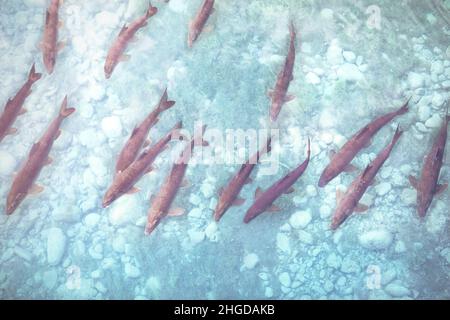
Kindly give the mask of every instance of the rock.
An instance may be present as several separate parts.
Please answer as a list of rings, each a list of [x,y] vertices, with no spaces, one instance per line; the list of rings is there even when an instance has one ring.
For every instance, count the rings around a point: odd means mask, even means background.
[[[188,214],[189,217],[196,218],[201,218],[203,214],[203,212],[201,208],[193,208]]]
[[[125,238],[123,235],[119,235],[115,237],[114,237],[112,241],[112,247],[114,251],[120,254],[125,252],[126,239]]]
[[[425,123],[426,126],[430,128],[437,128],[441,126],[442,122],[442,120],[438,113],[434,113]]]
[[[9,175],[13,173],[15,169],[17,164],[16,160],[11,154],[6,151],[0,150],[0,175],[3,176]]]
[[[433,62],[432,61],[431,67],[430,69],[431,73],[438,74],[440,74],[444,72],[444,66],[442,62],[442,61],[437,60]]]
[[[360,266],[354,261],[350,258],[349,257],[345,257],[342,262],[341,265],[341,271],[344,273],[359,273],[360,271]]]
[[[279,278],[280,283],[285,287],[289,287],[291,283],[291,281],[290,276],[288,272],[284,272],[280,274],[278,280]]]
[[[314,241],[313,236],[308,232],[303,230],[299,230],[298,233],[298,237],[300,241],[304,243],[309,245],[313,243]]]
[[[124,272],[125,270],[125,275],[130,278],[138,278],[140,275],[141,274],[139,269],[135,266],[129,263],[126,263],[125,265]]]
[[[344,51],[343,54],[344,59],[348,62],[350,63],[354,63],[356,59],[356,56],[353,52],[349,51]]]
[[[333,14],[334,14],[333,10],[332,10],[328,8],[324,8],[320,13],[321,17],[327,20],[331,20],[333,18]]]
[[[306,193],[309,197],[313,197],[317,195],[317,191],[315,186],[313,185],[308,185],[306,188]]]
[[[397,298],[400,297],[408,296],[410,294],[410,290],[407,288],[399,284],[395,283],[390,283],[385,287],[385,291],[390,295]]]
[[[342,48],[339,47],[337,40],[333,40],[327,51],[326,56],[329,64],[332,65],[338,65],[342,64],[343,60],[342,52]]]
[[[216,222],[212,222],[206,227],[205,232],[205,236],[211,241],[217,241],[218,239],[217,233],[218,229],[217,224]]]
[[[200,189],[204,197],[207,199],[211,198],[214,194],[214,186],[209,183],[206,183],[206,182],[202,184]]]
[[[265,297],[270,298],[274,297],[273,296],[273,292],[272,288],[268,287],[266,287],[265,292]]]
[[[258,256],[254,253],[250,253],[245,256],[243,260],[244,264],[244,267],[249,270],[252,269],[258,264],[259,260]]]
[[[440,93],[435,93],[433,96],[431,101],[434,107],[441,107],[444,102],[445,101],[443,95],[439,94]]]
[[[337,71],[337,75],[339,79],[346,81],[352,81],[356,82],[364,79],[364,76],[357,66],[353,64],[345,63],[339,67]]]
[[[381,284],[384,286],[388,284],[394,280],[396,278],[397,274],[396,270],[394,268],[390,268],[392,269],[389,269],[385,272],[382,275],[381,280]]]
[[[100,219],[101,218],[99,214],[94,213],[90,213],[92,214],[88,214],[84,219],[84,222],[87,227],[91,228],[96,227]]]
[[[332,252],[333,253],[330,253],[326,260],[327,265],[331,268],[335,269],[339,269],[341,265],[342,259],[336,253]]]
[[[106,11],[102,11],[95,16],[95,25],[99,27],[108,28],[112,28],[118,25],[119,21],[119,16],[115,13]]]
[[[424,86],[424,78],[421,74],[414,72],[410,72],[408,75],[408,83],[411,89],[416,89]]]
[[[193,193],[193,194],[190,195],[189,200],[190,203],[197,206],[201,203],[201,198],[197,195]]]
[[[417,191],[411,187],[412,188],[409,188],[403,189],[402,194],[401,192],[400,198],[404,204],[408,205],[412,205],[416,203]]]
[[[60,262],[64,254],[66,245],[66,237],[62,230],[56,227],[48,229],[47,242],[47,260],[50,265],[58,265]]]
[[[312,219],[309,209],[305,211],[298,211],[291,215],[289,221],[292,227],[297,229],[306,227],[310,222]]]
[[[195,230],[189,230],[188,233],[189,236],[192,244],[195,245],[203,241],[205,237],[205,233],[203,231]]]
[[[418,109],[419,120],[423,122],[424,122],[429,118],[431,114],[431,110],[429,106],[426,104],[421,104]]]
[[[105,164],[104,165],[104,161],[102,158],[94,156],[90,156],[88,159],[88,163],[90,168],[94,174],[98,177],[103,177],[106,175],[107,175],[108,170]]]
[[[99,101],[103,99],[105,96],[105,90],[103,86],[98,83],[94,82],[90,84],[88,88],[87,93],[90,98],[95,101]]]
[[[56,270],[48,270],[50,271],[45,271],[43,274],[42,280],[44,285],[47,289],[51,289],[54,288],[57,283],[57,274]]]
[[[102,119],[101,123],[101,127],[106,137],[110,138],[117,138],[121,136],[122,134],[122,125],[119,118],[116,116],[110,116]]]
[[[315,74],[316,73],[310,72],[305,76],[305,81],[308,83],[315,85],[320,83],[321,82],[320,77]]]
[[[336,115],[330,110],[327,109],[323,111],[322,112],[320,116],[320,125],[323,129],[327,129],[332,127],[335,125],[336,121]]]
[[[322,205],[319,210],[320,214],[320,216],[323,220],[324,219],[330,216],[332,212],[332,210],[329,206],[325,205]]]
[[[128,223],[134,223],[137,219],[141,211],[136,209],[140,206],[138,202],[137,197],[130,195],[124,195],[116,200],[111,206],[111,208],[109,211],[109,221],[112,225],[116,226],[120,226],[124,225]]]
[[[290,245],[289,239],[286,235],[282,233],[278,233],[277,238],[277,246],[282,252],[286,253],[290,253],[291,250]]]
[[[168,4],[169,9],[175,12],[180,13],[186,12],[188,3],[184,0],[171,0]]]
[[[387,194],[391,189],[391,184],[387,182],[383,182],[376,185],[375,188],[376,191],[379,196],[383,196]]]
[[[368,231],[359,236],[359,241],[362,246],[367,249],[376,250],[380,250],[388,248],[391,244],[393,240],[392,234],[388,231],[384,229],[374,230]]]

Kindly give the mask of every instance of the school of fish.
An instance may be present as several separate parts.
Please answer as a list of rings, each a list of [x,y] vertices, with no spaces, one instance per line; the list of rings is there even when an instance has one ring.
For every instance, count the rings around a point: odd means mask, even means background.
[[[183,128],[181,121],[176,122],[170,131],[153,144],[148,138],[150,130],[165,112],[175,105],[175,101],[169,100],[166,88],[155,108],[135,127],[118,156],[111,183],[103,197],[102,205],[105,209],[121,196],[140,191],[134,185],[146,174],[156,169],[151,165],[171,144],[181,140],[185,145],[157,194],[151,197],[144,234],[150,235],[166,216],[180,216],[186,211],[181,208],[171,208],[179,189],[189,185],[185,177],[189,162],[196,148],[208,147],[209,143],[203,139],[206,125],[188,141],[179,131]],[[43,168],[53,162],[50,156],[53,143],[61,134],[61,127],[65,119],[76,111],[68,106],[68,97],[65,95],[58,113],[40,139],[33,144],[19,171],[15,174],[6,201],[6,215],[12,215],[28,195],[43,192],[44,188],[36,183]],[[376,175],[390,156],[404,131],[398,126],[392,139],[368,166],[355,178],[346,191],[336,190],[337,205],[329,229],[336,230],[355,212],[365,212],[370,208],[359,201],[375,181]],[[351,172],[359,169],[350,163],[363,148],[368,147],[375,135],[395,118],[408,112],[410,99],[398,109],[378,117],[360,129],[338,150],[330,152],[330,162],[323,170],[317,185],[322,188],[343,172]],[[448,183],[439,183],[440,172],[444,162],[449,118],[447,106],[447,113],[428,154],[424,158],[423,166],[419,177],[409,176],[410,183],[417,191],[417,215],[423,219],[432,205],[433,198],[447,189]],[[243,218],[243,223],[248,223],[264,212],[278,212],[283,210],[282,205],[274,204],[281,196],[295,192],[293,186],[308,168],[311,158],[311,142],[308,138],[306,159],[295,168],[263,191],[256,187],[254,200]],[[266,143],[240,167],[238,171],[218,193],[218,201],[212,217],[218,222],[232,206],[240,206],[246,201],[238,196],[245,185],[254,183],[251,175],[263,156],[271,152],[272,137],[268,137]],[[288,91],[295,67],[297,32],[292,20],[289,26],[289,44],[284,64],[279,72],[273,89],[268,92],[271,102],[267,119],[272,124],[276,122],[284,104],[295,98]],[[158,9],[150,3],[144,15],[129,24],[124,24],[107,52],[104,68],[105,79],[110,79],[119,63],[131,57],[125,53],[139,30],[147,26],[151,17],[158,13]],[[58,41],[58,30],[63,25],[59,18],[59,10],[63,4],[63,0],[51,0],[46,12],[41,45],[43,63],[48,74],[52,74],[57,64],[57,54],[64,46],[64,42]],[[9,98],[0,116],[0,142],[19,131],[13,125],[17,118],[26,112],[23,106],[27,98],[32,92],[31,88],[43,75],[37,72],[33,63],[26,81],[13,98]],[[209,18],[215,11],[215,0],[204,0],[187,29],[187,45],[191,50],[207,27]]]

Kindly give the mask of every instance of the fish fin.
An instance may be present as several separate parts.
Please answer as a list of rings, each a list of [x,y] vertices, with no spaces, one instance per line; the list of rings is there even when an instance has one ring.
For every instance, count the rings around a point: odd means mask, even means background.
[[[268,97],[273,98],[274,94],[274,90],[270,89],[270,91],[269,89],[267,93]]]
[[[328,154],[329,158],[331,159],[336,155],[336,151],[334,150],[330,150]]]
[[[253,181],[253,179],[249,177],[248,177],[245,182],[245,184],[251,184]]]
[[[439,184],[436,186],[435,195],[439,195],[440,194],[446,190],[448,186],[448,183],[444,183],[446,184]]]
[[[62,50],[66,46],[66,42],[65,41],[61,41],[57,43],[57,50],[58,52]]]
[[[359,202],[355,208],[355,212],[361,213],[367,211],[369,207],[367,205],[360,203]]]
[[[19,115],[22,115],[27,112],[27,109],[23,108],[19,111]]]
[[[236,199],[232,202],[233,207],[234,206],[240,206],[244,203],[245,203],[246,200],[242,198],[238,198]]]
[[[185,178],[185,180],[184,178],[180,186],[184,188],[187,187],[191,186],[190,185],[190,182],[188,181],[189,180]]]
[[[168,216],[174,217],[183,215],[185,212],[186,211],[182,208],[173,208],[175,209],[170,209],[168,212]]]
[[[120,32],[119,31],[119,36],[123,34],[128,28],[126,25],[127,24],[124,24]]]
[[[284,192],[286,194],[288,194],[293,193],[295,190],[293,187],[291,187]]]
[[[13,127],[9,128],[6,132],[7,135],[13,135],[17,133],[18,131],[18,129],[16,128],[11,128]]]
[[[47,25],[49,22],[50,14],[48,10],[46,12],[46,20],[45,24]]]
[[[30,152],[30,156],[34,154],[37,150],[39,146],[39,142],[35,142],[37,143],[34,143],[32,147]]]
[[[219,190],[218,194],[219,194],[220,197],[222,195],[224,191],[224,187],[221,187]]]
[[[294,100],[296,97],[295,95],[286,95],[284,101],[287,102]]]
[[[54,140],[58,139],[62,132],[62,131],[60,128],[56,133]]]
[[[342,199],[344,195],[344,193],[341,189],[337,189],[336,192],[336,202],[339,203]]]
[[[411,175],[409,175],[409,178],[408,176],[410,184],[414,187],[412,188],[418,189],[418,183],[417,178]]]
[[[148,174],[155,170],[155,167],[151,166],[145,171],[145,174]]]
[[[294,79],[293,73],[290,78],[290,81],[293,81]]]
[[[64,23],[61,19],[58,23],[58,28],[62,28],[64,25]]]
[[[120,56],[119,60],[122,62],[129,61],[131,56],[127,54],[124,54]]]
[[[149,138],[145,140],[143,144],[143,148],[144,148],[150,145],[152,141],[151,142],[151,138],[150,140]]]
[[[367,126],[363,128],[358,132],[357,132],[356,136],[357,138],[362,136],[369,128],[369,126]]]
[[[371,139],[367,140],[369,141],[364,145],[364,148],[367,148],[372,144],[373,140]]]
[[[348,173],[353,172],[358,170],[359,169],[355,166],[351,164],[347,164],[349,165],[345,166],[344,170],[342,170]]]
[[[41,78],[42,74],[40,73],[36,73],[35,69],[35,65],[34,62],[31,68],[29,73],[28,78],[30,81],[35,82]]]
[[[132,187],[128,192],[125,193],[129,194],[133,194],[136,193],[140,191],[140,189],[136,187]]]
[[[53,158],[49,156],[48,156],[44,164],[45,165],[49,165],[53,162]]]
[[[255,190],[254,198],[256,199],[261,196],[261,195],[263,192],[261,188],[260,187],[256,187],[258,188]]]
[[[272,206],[268,207],[267,211],[270,212],[277,212],[281,211],[281,208],[275,205],[270,205]]]
[[[44,187],[36,184],[33,184],[28,191],[29,192],[27,193],[32,195],[41,193],[44,189]]]

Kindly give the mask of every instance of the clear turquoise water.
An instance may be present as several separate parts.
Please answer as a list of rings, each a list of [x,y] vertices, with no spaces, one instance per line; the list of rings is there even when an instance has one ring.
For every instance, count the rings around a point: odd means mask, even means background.
[[[132,58],[118,66],[110,80],[104,80],[103,67],[107,50],[123,24],[144,13],[148,1],[65,1],[59,13],[64,23],[59,36],[68,43],[58,57],[54,74],[43,76],[24,105],[28,111],[15,122],[19,134],[5,138],[0,145],[0,208],[3,212],[13,175],[56,113],[64,94],[78,111],[63,124],[63,133],[50,152],[55,161],[41,172],[37,182],[45,187],[44,193],[28,197],[11,217],[0,216],[0,298],[5,299],[21,298],[44,299],[228,299],[350,299],[449,298],[450,279],[449,202],[448,190],[436,198],[426,218],[420,222],[415,211],[415,192],[408,183],[408,174],[416,174],[442,120],[450,86],[449,1],[332,1],[238,0],[216,1],[216,11],[208,22],[213,30],[203,33],[191,51],[186,46],[187,26],[202,1],[171,0],[168,4],[154,0],[159,10],[126,51]],[[142,234],[151,195],[158,191],[172,165],[169,151],[156,160],[157,170],[139,181],[140,193],[124,196],[106,210],[101,207],[101,199],[112,178],[116,158],[135,125],[153,108],[165,86],[176,105],[164,114],[149,134],[155,141],[180,119],[189,131],[198,119],[217,130],[266,128],[269,103],[266,91],[273,86],[287,51],[289,17],[298,28],[297,59],[289,91],[298,98],[284,106],[277,122],[280,138],[273,151],[279,158],[279,169],[274,175],[253,174],[254,183],[245,186],[240,196],[247,199],[243,206],[231,208],[219,223],[213,222],[212,213],[218,193],[240,166],[221,164],[190,166],[187,175],[191,185],[178,193],[174,205],[186,209],[187,215],[165,219],[150,237]],[[362,201],[371,206],[366,214],[353,216],[334,233],[329,228],[337,188],[346,189],[355,175],[343,173],[323,189],[316,188],[319,175],[328,162],[328,154],[370,120],[401,105],[411,95],[411,111],[383,128],[369,147],[361,151],[353,163],[362,169],[390,139],[398,122],[406,132]],[[0,101],[3,105],[22,84],[32,63],[43,73],[42,55],[37,47],[41,37],[47,2],[43,0],[3,1],[0,10]],[[282,212],[262,215],[247,225],[241,223],[257,185],[265,189],[304,160],[306,137],[312,139],[312,159],[307,171],[295,185],[296,191],[277,200]],[[448,154],[439,181],[449,181]]]

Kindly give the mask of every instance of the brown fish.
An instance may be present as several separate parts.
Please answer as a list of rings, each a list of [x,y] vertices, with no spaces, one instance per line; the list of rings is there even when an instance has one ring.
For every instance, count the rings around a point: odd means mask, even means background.
[[[144,145],[151,127],[159,120],[158,117],[162,112],[172,107],[175,103],[175,101],[168,101],[167,88],[163,94],[157,106],[144,120],[140,125],[135,127],[130,137],[119,155],[116,165],[116,173],[120,172],[126,169],[136,158],[143,145]]]
[[[282,210],[273,204],[274,201],[279,198],[282,194],[286,193],[290,193],[294,191],[292,186],[300,177],[304,173],[308,166],[310,159],[310,140],[308,139],[307,159],[295,169],[285,176],[276,182],[270,187],[266,191],[262,191],[258,187],[255,193],[255,200],[251,207],[248,210],[244,218],[244,223],[249,223],[253,219],[265,211],[274,212]]]
[[[450,118],[447,109],[447,114],[431,149],[425,159],[420,179],[410,176],[409,179],[412,185],[417,191],[417,211],[419,216],[424,218],[432,202],[434,195],[441,193],[448,187],[448,183],[442,184],[438,184],[439,176],[443,161],[447,136],[447,129]]]
[[[194,19],[190,22],[188,36],[188,46],[191,48],[193,44],[198,38],[203,30],[209,17],[214,11],[214,0],[204,0],[202,5]]]
[[[144,175],[152,170],[151,165],[159,154],[166,149],[167,145],[171,140],[177,130],[181,128],[182,123],[178,122],[168,134],[161,139],[154,145],[143,151],[139,158],[137,159],[123,171],[118,173],[114,178],[112,184],[106,193],[103,200],[103,207],[107,207],[114,201],[125,193],[134,193],[140,190],[133,185]]]
[[[121,61],[125,61],[129,59],[129,56],[123,54],[124,53],[130,40],[134,37],[136,32],[147,25],[147,20],[158,12],[157,8],[152,6],[151,2],[147,11],[145,15],[139,18],[128,26],[124,25],[120,32],[118,36],[109,50],[107,56],[104,68],[105,75],[106,79],[109,79],[118,63]]]
[[[59,19],[59,8],[62,2],[63,1],[57,0],[51,0],[50,6],[48,8],[46,12],[46,17],[43,40],[40,45],[43,52],[43,62],[45,66],[48,73],[52,74],[55,65],[57,53],[60,50],[64,47],[64,42],[58,42],[58,30],[62,23]]]
[[[241,167],[237,174],[231,179],[226,187],[221,189],[219,194],[219,198],[214,214],[215,221],[219,221],[225,212],[233,205],[240,206],[245,202],[245,199],[237,198],[244,185],[251,182],[250,175],[252,171],[259,161],[260,157],[264,154],[270,152],[271,146],[271,138],[269,138],[264,146],[245,163]]]
[[[179,209],[169,210],[172,203],[183,181],[186,170],[193,151],[196,145],[207,145],[207,141],[203,141],[203,135],[207,126],[203,126],[201,135],[194,137],[188,144],[182,152],[178,160],[174,164],[169,174],[159,192],[152,200],[152,205],[148,212],[148,218],[145,230],[145,234],[148,235],[154,230],[164,217],[168,215],[176,216],[184,213],[184,209]]]
[[[43,187],[34,184],[40,172],[45,165],[49,164],[53,161],[49,156],[53,143],[61,133],[60,126],[64,119],[73,113],[76,109],[72,108],[67,108],[67,95],[63,101],[61,108],[57,117],[52,122],[40,140],[34,144],[30,152],[27,160],[25,164],[16,175],[13,181],[11,189],[7,197],[6,214],[11,215],[28,194],[33,194],[43,192]]]
[[[331,229],[336,230],[354,211],[359,212],[367,211],[368,206],[358,203],[368,188],[372,183],[377,173],[389,156],[393,148],[402,134],[403,133],[398,127],[394,135],[392,140],[377,156],[366,168],[352,183],[344,195],[339,190],[337,193],[337,200],[338,204],[334,215],[332,219]]]
[[[318,185],[319,187],[323,187],[337,176],[343,171],[350,171],[354,170],[350,163],[359,151],[370,144],[373,136],[384,126],[396,117],[405,113],[408,111],[408,107],[409,99],[402,107],[395,111],[384,115],[380,117],[368,124],[360,130],[349,140],[345,144],[339,151],[331,156],[330,162],[321,175]]]
[[[33,84],[41,78],[41,74],[35,72],[35,66],[34,63],[29,73],[28,79],[26,82],[13,98],[8,100],[5,107],[3,112],[0,116],[0,143],[4,137],[9,134],[13,134],[18,130],[11,127],[19,115],[24,113],[27,111],[22,107],[26,99],[32,92],[31,88]]]
[[[269,91],[268,95],[272,100],[270,111],[270,118],[272,122],[276,121],[279,114],[284,103],[293,100],[295,96],[287,94],[290,83],[293,79],[293,71],[295,63],[296,51],[295,47],[296,31],[294,26],[292,22],[290,24],[290,44],[288,53],[286,58],[285,63],[283,68],[278,75],[276,84],[274,89]]]

